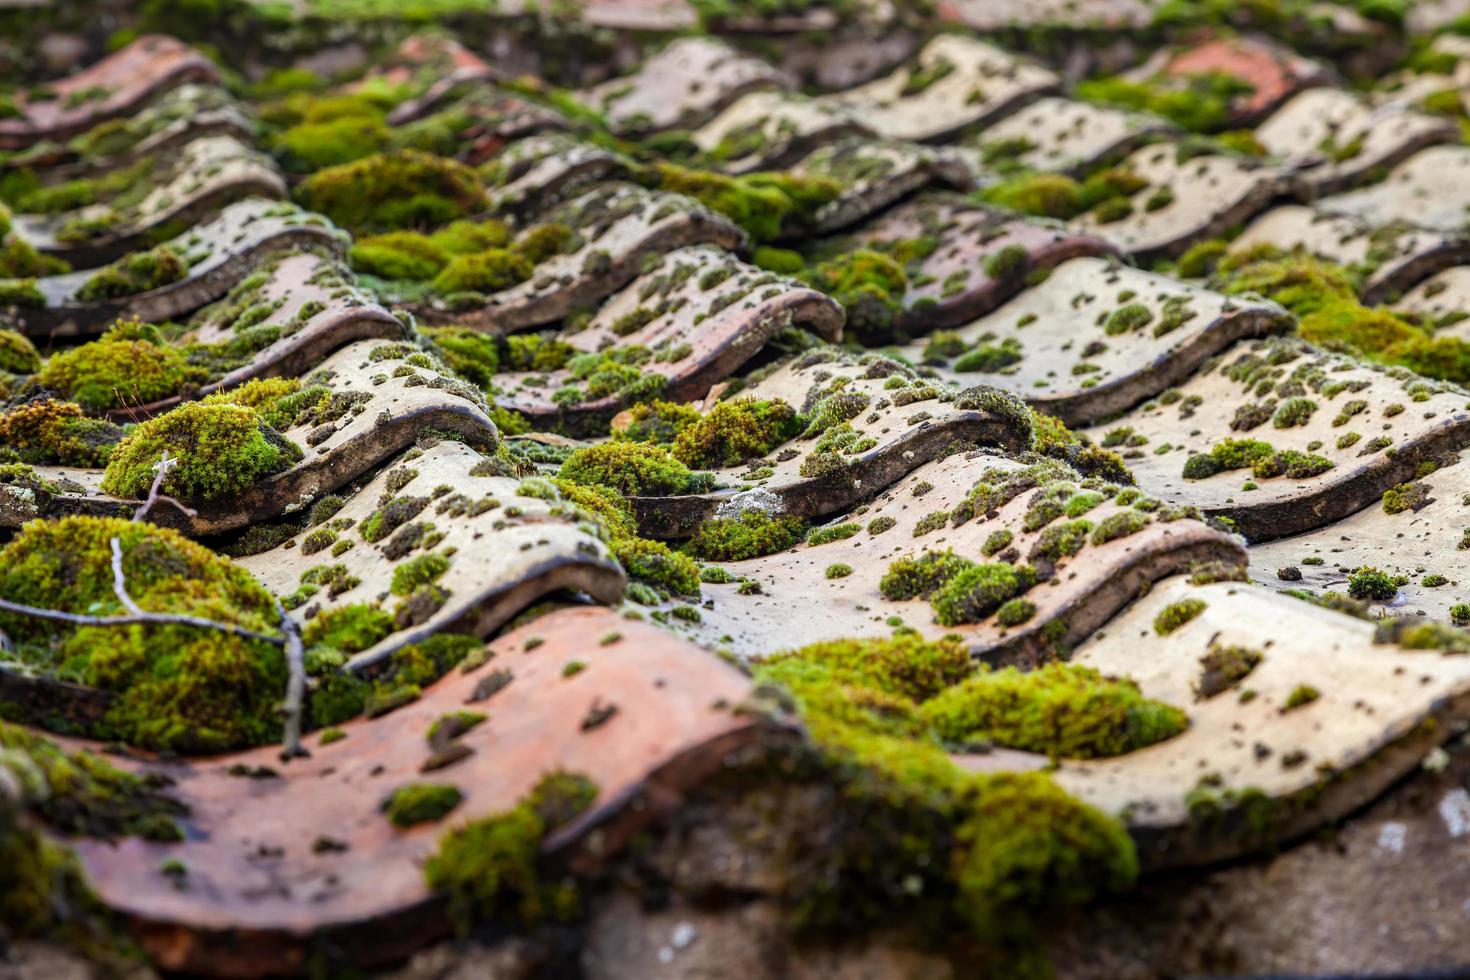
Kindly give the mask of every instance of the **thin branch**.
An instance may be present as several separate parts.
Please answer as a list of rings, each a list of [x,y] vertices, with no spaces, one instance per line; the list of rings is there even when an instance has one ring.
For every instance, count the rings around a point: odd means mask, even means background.
[[[285,657],[289,673],[287,692],[283,708],[285,719],[283,746],[281,757],[284,762],[297,757],[307,757],[310,753],[301,746],[302,706],[306,685],[303,641],[299,630],[277,598],[275,605],[285,637]]]
[[[0,599],[0,610],[12,613],[85,626],[121,626],[147,624],[184,625],[217,630],[248,639],[258,640],[277,646],[285,646],[285,639],[230,624],[225,624],[194,616],[145,612],[118,616],[98,616],[78,614],[35,607]]]
[[[169,457],[166,450],[154,466],[155,476],[147,498],[134,513],[132,521],[140,521],[159,502],[171,504],[190,517],[196,517],[198,512],[172,497],[161,493],[161,486],[169,470],[180,461],[177,457]]]
[[[128,613],[135,615],[141,615],[145,612],[132,599],[126,589],[123,567],[123,557],[119,537],[113,537],[110,541],[112,557],[113,585],[115,594]]]

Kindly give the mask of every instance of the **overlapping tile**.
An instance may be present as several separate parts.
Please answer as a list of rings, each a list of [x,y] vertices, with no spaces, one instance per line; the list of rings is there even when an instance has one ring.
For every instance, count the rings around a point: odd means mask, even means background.
[[[1363,220],[1299,205],[1286,205],[1270,210],[1252,222],[1231,244],[1233,250],[1244,250],[1256,245],[1271,245],[1286,250],[1301,248],[1325,259],[1361,271],[1364,277],[1361,293],[1364,303],[1375,304],[1391,299],[1432,274],[1469,258],[1470,240],[1461,235],[1420,229],[1399,221],[1376,227]]]
[[[1154,869],[1220,861],[1290,840],[1353,812],[1412,769],[1470,711],[1470,662],[1463,657],[1376,640],[1373,625],[1254,587],[1228,582],[1197,585],[1182,577],[1163,582],[1074,652],[1071,662],[1134,678],[1145,695],[1187,708],[1191,721],[1187,732],[1138,752],[1109,759],[1060,762],[1054,774],[1059,784],[1086,801],[1125,818],[1145,866]],[[1243,677],[1231,684],[1200,661],[1223,650],[1240,665],[1259,658]],[[1163,635],[1155,624],[1180,602],[1204,604],[1182,625]]]
[[[539,264],[532,279],[486,297],[482,307],[453,311],[432,308],[424,311],[429,317],[497,332],[510,332],[556,321],[577,308],[593,304],[630,282],[639,272],[645,260],[683,246],[706,243],[734,249],[745,241],[742,230],[692,199],[674,194],[648,191],[634,184],[605,183],[537,217],[544,222],[565,224],[579,236],[581,245],[573,252],[556,255]]]
[[[622,134],[650,133],[675,128],[691,129],[703,124],[741,95],[758,89],[795,87],[793,81],[764,61],[739,52],[713,37],[679,37],[643,62],[634,73],[602,83],[582,93],[583,100],[605,115],[612,131]]]
[[[383,965],[452,930],[444,900],[429,889],[422,869],[444,831],[512,808],[552,771],[583,775],[597,786],[594,804],[544,842],[544,854],[578,858],[587,867],[609,860],[663,814],[663,808],[717,770],[724,755],[757,735],[760,722],[731,709],[749,695],[750,680],[716,658],[658,630],[598,608],[557,612],[495,640],[493,661],[472,671],[451,673],[411,704],[379,719],[343,725],[347,737],[324,746],[308,738],[313,756],[282,766],[271,747],[206,761],[132,763],[134,768],[176,779],[177,796],[190,807],[188,839],[178,844],[77,841],[78,854],[100,899],[126,916],[142,946],[167,968],[204,973],[295,973],[306,969],[319,937],[331,936],[362,966]],[[439,717],[461,710],[488,674],[508,670],[513,679],[488,702],[492,718],[456,739],[470,753],[451,766],[424,777],[420,769],[433,752],[424,735]],[[397,787],[426,780],[458,786],[463,799],[445,819],[398,830],[380,811],[381,802]],[[182,888],[157,870],[166,857],[189,868]],[[235,766],[270,769],[277,777],[251,780],[230,774]],[[608,709],[608,720],[590,728],[581,722],[596,708]],[[564,678],[563,667],[576,657],[589,663],[576,677]],[[620,636],[589,653],[589,636]]]
[[[343,236],[324,219],[286,203],[253,198],[230,205],[213,220],[163,244],[189,263],[185,278],[137,294],[88,299],[88,284],[100,270],[82,270],[35,280],[30,299],[14,308],[10,318],[23,333],[36,338],[76,336],[99,332],[108,323],[122,316],[134,316],[145,321],[161,322],[181,316],[219,298],[250,273],[259,257],[284,249],[313,246],[339,252],[344,248]]]
[[[1311,87],[1333,84],[1332,73],[1323,65],[1296,53],[1287,47],[1264,37],[1237,36],[1216,38],[1175,50],[1163,49],[1128,76],[1140,80],[1159,79],[1184,81],[1193,76],[1217,74],[1227,75],[1249,86],[1250,90],[1233,100],[1233,122],[1237,125],[1248,125],[1264,117],[1298,92]]]
[[[1147,27],[1153,18],[1153,5],[1147,0],[1098,0],[1084,5],[1065,0],[944,0],[939,7],[940,16],[982,32],[1028,27],[1053,27],[1114,30]]]
[[[393,125],[400,125],[422,118],[443,104],[454,91],[481,82],[488,82],[495,77],[494,71],[486,61],[452,38],[435,35],[421,34],[405,39],[394,52],[384,69],[372,73],[370,77],[388,85],[409,86],[415,90],[414,94],[394,107],[386,120]]]
[[[874,131],[858,114],[831,103],[785,92],[752,92],[741,97],[692,134],[694,143],[731,173],[740,173],[784,167],[796,162],[819,146],[845,136],[874,136]]]
[[[1436,329],[1436,333],[1470,340],[1470,326],[1463,321],[1470,319],[1470,267],[1459,265],[1444,269],[1422,281],[1392,303],[1394,309],[1419,316]]]
[[[804,411],[813,411],[846,434],[842,419],[854,434],[834,448],[819,440],[824,431],[792,440],[757,465],[714,470],[715,480],[726,489],[697,494],[632,498],[641,533],[649,537],[676,538],[688,536],[712,516],[737,516],[748,507],[809,518],[825,517],[852,508],[922,464],[968,445],[1026,449],[1031,441],[1030,423],[1021,404],[992,389],[978,387],[958,393],[919,383],[896,389],[889,381],[911,373],[900,364],[878,356],[858,358],[826,346],[798,356],[740,392],[757,400],[779,399]]]
[[[95,265],[115,261],[162,229],[191,226],[207,219],[224,206],[247,197],[285,198],[287,190],[283,177],[268,158],[229,135],[197,138],[182,147],[164,151],[148,162],[151,171],[113,198],[106,198],[75,210],[52,215],[14,215],[15,230],[39,249],[76,264]]]
[[[1304,168],[1295,177],[1311,196],[1333,193],[1370,178],[1376,170],[1392,167],[1426,146],[1457,141],[1460,133],[1454,123],[1393,103],[1374,108],[1361,97],[1336,88],[1313,88],[1294,96],[1254,130],[1257,139],[1272,155]]]
[[[1057,461],[1043,460],[1029,466],[1010,456],[981,449],[925,464],[853,511],[826,523],[827,528],[855,528],[850,536],[814,545],[808,543],[768,557],[721,564],[733,577],[760,585],[756,593],[735,584],[706,586],[700,622],[679,629],[745,656],[846,637],[886,637],[898,622],[931,638],[957,633],[975,656],[993,663],[1034,665],[1083,640],[1158,579],[1210,563],[1241,564],[1245,556],[1237,540],[1183,515],[1134,508],[1142,498],[1131,490],[1129,503],[1119,504],[1115,496],[1125,488],[1085,477]],[[884,580],[895,560],[946,552],[977,562],[994,561],[1036,566],[1043,579],[1021,594],[1035,609],[1020,624],[1005,624],[992,608],[977,622],[941,623],[925,597],[889,598]],[[1058,509],[1047,525],[1037,525],[1032,509],[1042,498],[1057,497],[1059,504],[1077,495],[1093,505],[1074,520]],[[1112,538],[1092,537],[1102,527],[1115,529]]]
[[[1429,381],[1404,370],[1364,366],[1345,357],[1320,352],[1295,339],[1240,342],[1179,387],[1092,430],[1093,437],[1123,452],[1141,487],[1171,503],[1194,505],[1209,513],[1228,516],[1251,541],[1269,540],[1324,526],[1378,500],[1384,491],[1412,478],[1421,463],[1436,460],[1461,445],[1470,431],[1466,391],[1446,383]]]
[[[948,333],[911,343],[903,352],[913,361],[934,368],[940,377],[959,384],[981,380],[1000,385],[1071,426],[1090,424],[1116,414],[1187,380],[1199,365],[1241,339],[1290,330],[1291,316],[1274,304],[1237,299],[1120,265],[1118,261],[1086,257],[1059,264],[1044,282],[1029,289],[987,315]]]
[[[1376,226],[1402,222],[1449,233],[1458,232],[1463,228],[1466,207],[1470,207],[1470,184],[1465,178],[1470,169],[1470,150],[1462,146],[1435,146],[1421,151],[1396,167],[1379,183],[1323,198],[1318,205],[1324,211],[1358,217]]]
[[[1141,260],[1178,255],[1197,241],[1217,236],[1252,217],[1289,188],[1289,175],[1279,168],[1227,155],[1190,156],[1174,145],[1162,144],[1138,149],[1121,164],[1148,183],[1126,201],[1128,207],[1100,215],[1091,211],[1073,222],[1078,231],[1105,237]]]
[[[1150,139],[1175,133],[1175,127],[1164,119],[1122,109],[1052,96],[1039,99],[1005,118],[987,126],[967,139],[967,144],[977,149],[984,164],[1073,173],[1128,153]]]
[[[960,156],[944,149],[933,149],[902,141],[875,141],[854,137],[822,147],[792,167],[792,172],[801,175],[833,178],[844,186],[841,195],[817,211],[811,231],[820,234],[830,233],[854,224],[918,190],[929,187],[938,187],[960,191],[972,190],[976,184],[976,171]]]
[[[144,35],[103,60],[79,72],[15,99],[17,116],[0,120],[0,149],[22,149],[44,139],[63,140],[81,134],[101,122],[133,112],[155,96],[186,82],[219,82],[219,70],[198,51],[171,37],[160,35]]]
[[[1056,91],[1061,80],[1051,71],[991,45],[956,34],[944,34],[929,42],[919,53],[913,65],[900,68],[891,75],[831,97],[836,104],[855,113],[881,136],[894,139],[933,140],[951,136],[969,127],[1003,117],[1041,95]]]
[[[525,215],[547,208],[588,184],[604,180],[625,178],[631,174],[632,161],[613,151],[581,141],[566,133],[554,132],[530,136],[512,143],[496,157],[498,174],[492,182],[491,200],[494,209],[504,213]]]
[[[659,385],[661,397],[678,403],[700,399],[757,353],[774,334],[790,326],[802,327],[829,341],[840,340],[843,316],[840,306],[817,291],[750,266],[718,248],[706,246],[676,250],[662,257],[658,265],[605,302],[585,329],[567,338],[578,351],[590,354],[621,351],[630,356],[636,348],[645,359],[639,369],[667,380]],[[539,426],[586,432],[602,425],[626,404],[622,393],[594,394],[569,368],[550,372],[506,372],[495,376],[500,403],[520,411]],[[570,387],[579,397],[574,402],[566,392]]]

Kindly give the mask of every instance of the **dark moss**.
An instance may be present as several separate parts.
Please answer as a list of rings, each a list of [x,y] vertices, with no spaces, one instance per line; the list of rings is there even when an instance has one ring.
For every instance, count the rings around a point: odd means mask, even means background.
[[[686,546],[694,556],[707,561],[735,561],[762,556],[789,548],[800,542],[806,531],[806,522],[797,516],[788,514],[772,515],[750,508],[736,517],[711,519],[702,524]]]

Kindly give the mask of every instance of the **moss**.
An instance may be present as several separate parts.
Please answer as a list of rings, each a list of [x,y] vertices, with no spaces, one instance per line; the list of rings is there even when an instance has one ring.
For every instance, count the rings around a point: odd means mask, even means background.
[[[488,197],[473,169],[455,161],[414,150],[402,150],[318,170],[299,185],[295,197],[304,207],[326,215],[332,222],[358,235],[440,225],[488,208]]]
[[[37,381],[44,387],[64,395],[90,411],[98,412],[127,405],[142,405],[176,394],[187,384],[200,383],[208,379],[205,371],[188,365],[183,350],[164,344],[155,327],[146,327],[136,320],[122,320],[115,324],[97,340],[53,354],[38,374]]]
[[[122,429],[111,423],[85,417],[80,407],[72,403],[49,399],[42,399],[22,405],[0,415],[0,443],[17,453],[24,462],[36,464],[53,464],[91,467],[104,465],[122,437]]]
[[[806,543],[811,546],[817,546],[851,537],[859,532],[862,526],[854,521],[832,525],[814,528],[806,535]]]
[[[0,228],[0,279],[13,280],[33,280],[38,277],[44,277],[62,274],[71,271],[71,265],[65,261],[38,251],[30,242],[15,234],[7,234]]]
[[[1151,522],[1151,516],[1131,509],[1111,514],[1098,523],[1092,533],[1091,542],[1096,546],[1139,532]]]
[[[1229,244],[1216,238],[1195,244],[1181,255],[1176,266],[1178,274],[1185,278],[1201,278],[1211,275],[1229,250]]]
[[[951,549],[941,552],[924,552],[918,556],[901,557],[890,564],[879,584],[879,589],[885,598],[897,601],[928,597],[958,574],[974,566],[974,562],[955,554]]]
[[[353,244],[350,253],[351,266],[356,271],[392,280],[426,281],[438,275],[450,261],[450,255],[430,238],[418,232],[398,231],[375,236],[364,237]]]
[[[1007,279],[1023,274],[1029,266],[1029,253],[1022,245],[1011,244],[985,256],[982,262],[982,268],[986,275],[993,279]]]
[[[612,550],[630,578],[655,587],[669,594],[697,596],[700,592],[701,572],[697,564],[687,555],[672,550],[662,542],[624,536],[613,541]]]
[[[56,676],[113,692],[113,702],[91,733],[99,737],[117,737],[142,747],[213,751],[267,742],[280,735],[275,708],[284,691],[285,663],[279,647],[186,625],[72,626],[29,617],[3,615],[0,627],[15,642],[15,656]],[[271,596],[242,569],[171,530],[117,519],[70,517],[28,524],[0,554],[0,593],[12,601],[43,608],[110,616],[124,611],[113,590],[110,539],[119,539],[129,594],[145,610],[192,615],[272,634],[279,624]]]
[[[1000,626],[1007,627],[1017,626],[1030,620],[1037,611],[1036,605],[1027,599],[1021,598],[1014,598],[1005,603],[996,611],[996,621]]]
[[[853,567],[845,563],[834,563],[824,568],[824,577],[828,579],[835,579],[844,578],[851,575],[853,571]]]
[[[1187,728],[1186,715],[1177,708],[1144,698],[1132,681],[1107,678],[1091,668],[1068,664],[1050,663],[1024,673],[1013,668],[997,671],[980,671],[922,704],[919,714],[945,740],[961,743],[982,741],[1056,757],[1093,758],[1120,755],[1172,737]]]
[[[1130,81],[1116,76],[1083,80],[1076,85],[1076,96],[1085,100],[1102,102],[1161,115],[1192,132],[1212,132],[1226,128],[1234,119],[1237,100],[1253,91],[1253,86],[1235,76],[1221,72],[1207,72],[1166,79]]]
[[[392,142],[392,131],[384,124],[380,112],[375,116],[345,116],[317,122],[303,122],[276,134],[270,138],[270,149],[287,171],[306,175],[321,169],[350,163],[384,150]]]
[[[1429,488],[1426,484],[1418,482],[1408,482],[1383,491],[1382,506],[1384,513],[1391,515],[1409,511],[1417,510],[1429,502]]]
[[[410,783],[396,788],[384,801],[380,809],[396,827],[405,828],[421,823],[436,821],[442,818],[462,802],[464,796],[457,787],[447,784],[425,783]]]
[[[1303,397],[1288,398],[1280,404],[1273,414],[1271,420],[1274,428],[1287,428],[1305,425],[1317,408],[1317,403],[1310,399]]]
[[[1311,685],[1302,684],[1294,688],[1288,696],[1282,708],[1283,712],[1290,711],[1308,704],[1320,698],[1320,691]]]
[[[815,287],[829,294],[847,310],[846,331],[863,344],[873,346],[893,342],[895,321],[903,308],[903,299],[908,287],[908,278],[902,266],[888,255],[869,249],[858,249],[821,263],[811,273],[810,280]]]
[[[982,545],[981,552],[984,556],[989,557],[999,553],[1010,545],[1014,536],[1011,530],[1003,528],[991,532]]]
[[[869,534],[877,536],[893,528],[897,523],[896,519],[890,516],[885,515],[873,518],[868,524],[867,527]]]
[[[557,772],[545,775],[523,801],[507,811],[473,821],[446,834],[424,866],[428,886],[448,895],[451,914],[463,934],[477,921],[511,917],[528,926],[549,919],[566,920],[576,914],[580,902],[572,879],[543,880],[539,863],[541,842],[547,835],[584,812],[597,797],[597,786],[584,777]]]
[[[1391,602],[1397,595],[1399,582],[1392,576],[1374,567],[1364,566],[1353,572],[1348,579],[1348,595],[1355,599]]]
[[[409,595],[421,587],[435,581],[448,571],[451,559],[440,553],[426,553],[401,562],[394,570],[391,585],[392,594],[403,596]]]
[[[375,605],[361,604],[348,604],[326,610],[309,620],[303,632],[304,642],[309,646],[322,646],[349,654],[368,649],[393,631],[393,620],[389,613]]]
[[[1104,322],[1104,332],[1109,336],[1131,332],[1142,328],[1153,320],[1154,315],[1148,307],[1140,303],[1129,303],[1113,311]]]
[[[777,239],[786,230],[810,224],[820,208],[840,195],[843,185],[833,177],[782,172],[767,172],[733,176],[702,170],[694,170],[663,162],[656,164],[652,177],[661,189],[690,196],[739,225],[758,243]]]
[[[688,543],[688,550],[697,558],[710,561],[737,561],[766,555],[792,547],[802,539],[806,530],[806,522],[795,515],[785,514],[773,515],[750,509],[735,517],[709,519],[698,529]]]
[[[1016,338],[1006,338],[997,344],[982,344],[966,352],[956,359],[953,365],[953,370],[958,373],[980,372],[985,373],[994,373],[1019,362],[1023,359],[1022,346]]]
[[[718,403],[703,415],[681,427],[673,443],[672,453],[681,462],[690,467],[707,468],[739,465],[751,460],[764,458],[777,447],[801,433],[806,423],[791,406],[781,399],[763,400],[739,398]]]
[[[1200,678],[1193,688],[1197,699],[1208,699],[1234,687],[1254,670],[1264,658],[1260,651],[1242,646],[1221,646],[1212,644],[1206,654],[1199,659],[1202,669]]]
[[[574,251],[579,245],[581,240],[577,232],[568,226],[560,223],[541,223],[526,229],[515,240],[514,249],[533,264],[538,264],[554,256]]]
[[[1028,557],[1032,561],[1058,562],[1062,559],[1074,555],[1086,545],[1089,535],[1093,530],[1093,523],[1084,519],[1079,519],[1049,526],[1039,535]]]
[[[1029,568],[1003,563],[991,563],[963,568],[932,594],[931,601],[938,621],[945,626],[979,622],[997,610],[1001,605],[1027,591],[1036,581],[1035,572]]]
[[[180,461],[171,467],[162,485],[165,493],[187,500],[209,500],[250,488],[269,475],[282,471],[303,457],[301,450],[264,424],[256,413],[243,407],[220,404],[188,403],[138,425],[111,455],[101,486],[103,492],[124,497],[145,496],[154,480],[154,466],[165,453]]]
[[[86,301],[125,297],[150,291],[181,280],[187,276],[189,267],[186,261],[168,245],[162,245],[148,251],[133,253],[123,259],[104,267],[84,282],[77,291],[77,298]]]
[[[34,278],[17,279],[0,281],[0,308],[9,307],[40,309],[47,305],[45,294],[41,292]]]
[[[444,295],[463,292],[492,293],[507,289],[531,278],[534,264],[524,255],[507,249],[493,248],[479,253],[454,257],[433,279],[432,285],[435,290]]]
[[[1171,634],[1200,615],[1207,607],[1207,603],[1203,600],[1191,597],[1168,604],[1159,612],[1154,621],[1154,629],[1157,634],[1164,636]]]
[[[693,484],[691,471],[668,451],[657,446],[629,441],[616,441],[577,449],[563,462],[558,473],[560,479],[578,484],[607,487],[627,496],[664,496],[688,492]]]

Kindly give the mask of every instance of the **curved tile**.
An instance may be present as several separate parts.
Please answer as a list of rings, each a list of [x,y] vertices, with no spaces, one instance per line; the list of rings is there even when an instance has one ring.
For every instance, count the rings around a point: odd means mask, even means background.
[[[44,139],[61,140],[75,136],[106,120],[128,114],[161,93],[189,81],[220,83],[220,73],[209,59],[177,39],[164,35],[144,35],[97,63],[77,73],[43,86],[48,99],[24,93],[14,99],[19,116],[0,120],[0,149],[22,149]]]
[[[973,509],[971,491],[981,483],[996,483],[1027,468],[1014,458],[983,450],[928,462],[856,509],[829,522],[829,527],[854,522],[863,528],[850,537],[814,546],[806,544],[766,557],[720,564],[733,575],[760,583],[758,594],[742,595],[737,585],[705,585],[700,622],[677,627],[702,642],[746,657],[846,637],[888,637],[898,621],[930,638],[958,634],[976,657],[994,664],[1033,665],[1053,658],[1056,651],[1083,641],[1124,606],[1148,591],[1151,582],[1203,563],[1243,564],[1244,550],[1236,539],[1188,517],[1167,521],[1136,511],[1147,524],[1132,534],[1099,544],[1087,544],[1076,554],[1056,561],[1049,576],[1024,594],[1037,610],[1023,625],[1007,628],[992,615],[979,623],[945,626],[937,622],[927,599],[895,601],[884,596],[878,585],[894,560],[928,551],[950,550],[973,561],[1036,562],[1032,552],[1046,528],[1024,529],[1025,514],[1040,489],[1028,489],[991,511],[956,524],[934,516]],[[1093,524],[1129,509],[1107,498],[1084,515]],[[1004,531],[1012,537],[995,556],[987,559],[984,549],[991,536]],[[852,569],[843,577],[828,577],[826,570],[837,564]],[[1080,488],[1084,479],[1073,473],[1056,479]],[[1086,486],[1119,490],[1097,481],[1086,481]]]
[[[823,146],[793,166],[791,171],[801,175],[832,178],[844,185],[840,196],[824,205],[816,212],[811,232],[824,235],[854,224],[915,192],[928,187],[941,187],[959,191],[973,190],[976,185],[976,173],[957,153],[944,149],[933,149],[909,142],[895,141],[876,141],[853,137]]]
[[[1025,291],[991,313],[956,329],[961,347],[991,349],[991,360],[973,356],[980,368],[961,371],[965,354],[941,356],[924,341],[915,341],[902,350],[909,359],[935,369],[939,377],[959,384],[981,380],[999,385],[1070,426],[1090,424],[1127,409],[1188,379],[1200,364],[1240,339],[1288,331],[1295,321],[1281,308],[1272,303],[1237,299],[1103,259],[1083,257],[1058,265],[1044,282]],[[1115,328],[1117,310],[1143,308],[1135,326]]]
[[[1357,217],[1377,227],[1402,222],[1448,233],[1461,232],[1470,202],[1470,146],[1437,146],[1422,150],[1396,167],[1380,183],[1323,198],[1317,205],[1323,211]]]
[[[1221,36],[1179,49],[1162,51],[1128,75],[1142,80],[1157,78],[1187,80],[1192,76],[1224,73],[1251,86],[1251,91],[1235,100],[1233,124],[1246,125],[1262,118],[1295,94],[1307,88],[1332,84],[1335,78],[1329,68],[1297,53],[1279,42],[1258,36]]]
[[[874,136],[874,131],[856,113],[829,102],[786,92],[757,91],[741,96],[709,122],[692,133],[691,137],[700,150],[718,159],[726,170],[737,174],[789,166],[823,144],[845,136]]]
[[[428,889],[422,867],[444,831],[512,808],[550,771],[584,774],[599,787],[594,805],[542,843],[543,854],[571,859],[588,871],[617,854],[719,768],[725,755],[757,737],[761,721],[731,709],[750,694],[750,680],[721,660],[655,629],[598,608],[553,612],[492,642],[493,665],[453,672],[428,689],[419,700],[378,719],[346,723],[346,739],[311,747],[312,757],[281,765],[274,747],[196,762],[119,762],[174,779],[176,796],[190,807],[187,841],[166,846],[139,841],[73,841],[96,894],[129,922],[135,936],[161,967],[193,973],[293,973],[305,970],[324,940],[364,967],[385,964],[452,930],[445,900]],[[489,701],[491,719],[456,739],[470,754],[451,766],[423,776],[421,769],[433,751],[424,734],[440,716],[462,710],[486,675],[499,668],[513,672],[513,681]],[[380,802],[397,786],[426,780],[459,786],[464,800],[443,820],[399,830],[379,812]],[[186,887],[178,888],[157,867],[171,856],[189,868]],[[276,778],[252,779],[229,775],[234,765],[275,770]],[[590,709],[613,706],[617,713],[592,729],[581,726]],[[564,663],[580,656],[590,665],[572,679],[561,676]],[[588,652],[588,638],[614,632],[623,639]]]
[[[1108,159],[1126,154],[1152,138],[1176,133],[1178,129],[1165,119],[1102,105],[1056,97],[1044,97],[1026,106],[1006,118],[987,126],[965,140],[966,144],[980,151],[982,161],[989,158],[1037,170],[1076,173]]]
[[[604,180],[628,178],[632,173],[633,162],[619,153],[585,142],[562,131],[534,135],[512,142],[498,157],[499,173],[491,183],[490,199],[494,210],[515,215],[526,215],[551,206],[588,184]]]
[[[1091,431],[1089,435],[1122,449],[1141,487],[1171,503],[1188,504],[1231,519],[1250,541],[1264,541],[1324,526],[1378,500],[1383,491],[1412,478],[1419,464],[1457,448],[1470,436],[1467,392],[1455,386],[1426,380],[1403,369],[1382,369],[1316,350],[1299,340],[1241,341],[1178,388]],[[1260,440],[1278,450],[1312,454],[1334,465],[1314,476],[1254,476],[1249,467],[1226,470],[1205,478],[1185,479],[1186,460],[1196,453],[1206,453],[1227,439]]]
[[[660,397],[680,403],[700,399],[757,353],[773,335],[791,324],[803,327],[830,341],[840,340],[844,314],[840,306],[822,293],[745,264],[719,248],[704,246],[676,250],[662,257],[660,264],[607,300],[584,330],[565,336],[582,353],[640,346],[654,353],[643,369],[667,377],[667,386]],[[539,427],[554,427],[559,431],[588,432],[603,424],[625,405],[617,394],[561,405],[552,397],[565,386],[577,384],[569,370],[546,373],[508,372],[495,375],[498,403],[522,412]],[[705,276],[722,279],[707,288]]]

